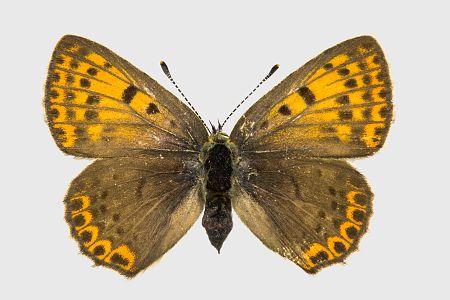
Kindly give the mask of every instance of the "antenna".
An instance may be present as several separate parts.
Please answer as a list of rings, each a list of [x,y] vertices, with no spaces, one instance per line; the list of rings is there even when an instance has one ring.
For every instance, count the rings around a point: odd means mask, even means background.
[[[221,126],[222,128],[225,124],[238,108],[260,87],[260,85],[263,83],[275,73],[279,67],[279,65],[277,64],[273,66],[269,72],[258,84],[245,98],[241,101],[227,117],[223,123],[222,122]]]
[[[164,73],[176,88],[178,91],[182,96],[189,106],[194,112],[201,121],[209,133],[211,133],[209,128],[206,125],[204,121],[193,106],[178,86],[172,77],[168,67],[166,63],[162,60],[160,61],[160,65]]]

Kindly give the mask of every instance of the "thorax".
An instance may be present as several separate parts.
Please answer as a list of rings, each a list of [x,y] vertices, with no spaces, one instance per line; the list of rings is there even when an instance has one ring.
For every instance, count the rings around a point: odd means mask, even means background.
[[[238,162],[238,155],[236,147],[230,140],[228,136],[224,132],[219,132],[210,135],[207,142],[203,146],[200,156],[200,160],[204,169],[206,189],[212,192],[221,193],[226,192],[231,189],[234,170]]]

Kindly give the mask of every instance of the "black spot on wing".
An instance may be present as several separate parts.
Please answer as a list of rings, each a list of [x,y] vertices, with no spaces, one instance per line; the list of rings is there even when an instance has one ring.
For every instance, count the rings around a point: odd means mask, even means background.
[[[54,90],[50,90],[49,95],[52,99],[55,99],[59,97],[59,95],[58,91]]]
[[[287,105],[282,105],[278,110],[279,113],[285,116],[287,116],[291,115],[291,111]]]
[[[360,210],[354,210],[352,216],[354,220],[358,222],[362,222],[365,218],[365,214],[364,211]]]
[[[303,98],[306,104],[311,105],[315,102],[316,99],[314,93],[307,87],[300,87],[297,91],[299,95]]]
[[[372,101],[373,99],[372,92],[373,91],[369,90],[365,92],[362,97],[364,99],[362,100],[368,101]]]
[[[80,81],[80,86],[85,88],[89,88],[91,84],[89,80],[85,78],[81,78]]]
[[[363,76],[362,80],[365,85],[369,85],[372,81],[372,79],[370,75],[367,74]]]
[[[87,231],[83,231],[80,235],[80,238],[83,243],[87,243],[91,241],[92,239],[92,233],[90,231],[86,230]]]
[[[331,187],[328,187],[329,194],[335,196],[336,194],[337,193],[335,188],[330,186]]]
[[[87,97],[86,104],[93,105],[98,104],[100,101],[100,97],[97,95],[90,95]]]
[[[69,209],[73,212],[74,211],[80,210],[83,206],[83,203],[81,199],[74,199],[76,200],[71,200],[69,205]]]
[[[384,127],[379,127],[375,128],[375,135],[384,135],[386,130]]]
[[[67,109],[66,115],[67,113],[67,118],[68,120],[72,120],[75,119],[75,111],[71,109]]]
[[[73,219],[73,222],[74,226],[79,227],[84,225],[86,221],[83,215],[82,214],[78,214],[80,215],[76,215]]]
[[[340,69],[337,71],[340,76],[347,76],[350,72],[347,68],[343,68],[341,69]]]
[[[111,256],[111,261],[112,263],[121,265],[126,266],[129,264],[129,261],[125,258],[120,255],[121,254],[115,253]]]
[[[345,87],[350,88],[354,88],[358,86],[357,83],[357,82],[354,78],[348,80],[344,83]]]
[[[365,195],[361,194],[356,194],[354,197],[355,203],[357,203],[359,205],[365,206],[367,203],[367,197]]]
[[[57,72],[55,72],[49,76],[51,78],[49,78],[51,81],[56,83],[59,82],[60,78],[60,74]]]
[[[84,115],[86,120],[90,121],[94,120],[98,118],[98,112],[93,110],[86,110],[86,111]]]
[[[57,139],[61,141],[61,142],[66,140],[65,134],[66,134],[65,130],[62,128],[57,127],[59,128],[54,128],[54,134],[59,138]]]
[[[376,64],[380,64],[380,58],[377,54],[377,56],[374,56],[373,59],[373,63]]]
[[[311,262],[314,264],[316,264],[327,261],[329,257],[329,255],[324,251],[320,251],[314,256],[310,258]]]
[[[359,69],[362,70],[366,70],[368,66],[367,67],[367,63],[363,62],[362,62],[358,64]]]
[[[339,111],[339,116],[340,120],[348,120],[352,119],[353,115],[352,111],[350,110],[346,111]]]
[[[147,114],[155,114],[160,112],[156,104],[152,103],[150,103],[147,108],[146,110]]]
[[[131,103],[131,102],[135,96],[138,90],[135,86],[131,85],[130,85],[123,91],[122,96],[122,100],[126,103],[128,104]]]
[[[68,101],[73,101],[71,100],[75,99],[75,94],[73,92],[69,91],[65,91],[65,99]]]
[[[102,206],[101,204],[99,208],[102,213],[104,213],[108,210],[107,209],[106,205],[102,204]]]
[[[347,228],[346,227],[346,231],[345,229],[347,235],[350,239],[354,239],[357,235],[357,229],[355,227],[351,226]]]
[[[369,108],[364,109],[363,112],[363,116],[366,120],[370,120],[371,118],[372,112],[372,108],[369,107]]]
[[[320,210],[318,213],[319,218],[321,219],[325,219],[326,215],[324,211]]]
[[[389,115],[391,110],[387,106],[383,106],[379,111],[379,115],[381,118],[385,118]]]
[[[345,105],[350,103],[350,100],[348,95],[343,95],[341,96],[340,96],[336,98],[336,102],[339,104]]]
[[[344,244],[340,242],[335,242],[333,246],[334,251],[339,254],[343,254],[341,253],[345,252],[346,248]]]
[[[379,97],[384,98],[382,99],[387,99],[388,96],[390,96],[390,93],[384,89],[382,89],[379,93]]]
[[[67,74],[66,77],[66,84],[68,85],[72,85],[75,81],[74,76],[71,74]]]
[[[95,256],[99,256],[105,254],[106,251],[104,247],[105,246],[99,245],[97,246],[93,249],[93,253]]]
[[[79,65],[77,61],[73,60],[70,64],[70,68],[75,70],[76,69],[80,66]]]
[[[323,66],[323,67],[325,70],[329,70],[333,68],[333,65],[330,63],[328,63]]]
[[[391,84],[390,83],[389,75],[385,71],[381,71],[376,75],[376,79],[381,82],[383,82],[387,84]]]
[[[88,74],[92,76],[93,76],[97,75],[98,71],[97,69],[93,68],[89,68],[87,71]]]
[[[89,53],[90,55],[90,51],[86,48],[82,47],[83,48],[79,48],[76,54],[82,57],[84,57],[88,55]]]

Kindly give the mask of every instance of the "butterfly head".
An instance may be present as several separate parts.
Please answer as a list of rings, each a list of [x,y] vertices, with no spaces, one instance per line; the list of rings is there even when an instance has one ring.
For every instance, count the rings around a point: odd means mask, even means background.
[[[211,124],[212,127],[212,131],[208,138],[208,140],[203,145],[200,157],[200,161],[204,161],[209,154],[209,152],[214,146],[218,144],[222,144],[229,148],[231,152],[233,158],[236,158],[238,153],[237,148],[234,144],[234,143],[230,141],[230,138],[228,134],[223,131],[222,132],[222,127],[219,122],[219,126],[216,128],[215,126]]]
[[[209,122],[211,126],[211,130],[212,134],[216,134],[220,132],[222,132],[222,129],[223,127],[219,120],[218,123],[217,128],[215,125],[214,126],[210,120]]]
[[[208,142],[211,143],[220,143],[224,144],[229,142],[230,139],[228,134],[224,132],[220,129],[215,129],[213,126],[213,130],[212,132],[208,138]]]

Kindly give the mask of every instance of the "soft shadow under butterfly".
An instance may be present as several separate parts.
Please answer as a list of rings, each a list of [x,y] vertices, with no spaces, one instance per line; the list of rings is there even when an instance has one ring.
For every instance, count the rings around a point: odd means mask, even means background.
[[[72,182],[65,198],[66,220],[82,252],[98,264],[111,268],[128,277],[134,276],[157,260],[185,234],[204,210],[202,222],[213,246],[219,250],[232,228],[232,207],[243,222],[267,247],[292,261],[310,274],[324,267],[342,261],[357,248],[360,237],[365,233],[371,213],[373,195],[364,177],[343,159],[368,156],[380,149],[384,143],[392,118],[391,85],[386,61],[380,47],[374,38],[367,36],[354,38],[327,50],[290,75],[258,101],[242,116],[229,136],[223,132],[221,125],[211,133],[197,114],[147,75],[103,46],[78,36],[64,36],[55,48],[49,69],[45,94],[45,105],[49,127],[57,144],[65,153],[80,157],[98,158]],[[163,71],[172,79],[166,65],[162,63]],[[275,71],[275,66],[263,81]]]

